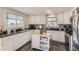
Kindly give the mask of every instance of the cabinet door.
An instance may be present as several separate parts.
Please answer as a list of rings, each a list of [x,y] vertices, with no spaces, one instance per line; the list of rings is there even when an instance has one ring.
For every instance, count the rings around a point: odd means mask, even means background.
[[[40,35],[36,34],[33,34],[32,37],[32,48],[34,48],[39,49],[40,47],[39,43],[40,45]]]
[[[70,17],[70,12],[65,12],[64,15],[64,24],[70,24],[70,19],[71,15]]]
[[[6,38],[2,38],[1,43],[2,52],[3,51],[12,51],[13,49],[13,41],[12,37],[4,37]]]
[[[58,39],[58,31],[53,31],[52,36],[52,40],[57,41],[58,41],[59,37]]]
[[[65,14],[62,13],[58,14],[57,18],[58,20],[58,24],[64,24],[64,15]]]
[[[40,24],[46,24],[46,16],[44,15],[39,15],[41,16],[37,16],[39,17],[38,22]]]
[[[33,16],[29,16],[29,24],[36,24],[36,17],[32,15]]]
[[[15,43],[14,41],[15,45],[14,48],[15,46],[15,50],[19,48],[25,44],[29,41],[28,38],[28,32],[23,32],[25,33],[16,34],[15,37]]]
[[[25,34],[21,33],[19,34],[17,34],[13,37],[15,37],[15,42],[14,40],[15,45],[14,43],[15,50],[19,48],[24,44],[25,44]]]
[[[20,45],[21,39],[20,34],[16,34],[15,36],[14,34],[14,48],[15,50],[19,48],[20,48],[21,44]]]
[[[27,42],[31,40],[31,32],[26,32],[26,40]]]
[[[46,19],[45,15],[33,15],[29,17],[29,24],[46,24]]]
[[[27,34],[28,36],[27,32],[23,32],[25,33],[21,33],[20,36],[20,41],[21,39],[20,44],[21,46],[27,43],[28,39],[27,38]]]
[[[59,42],[64,43],[65,43],[65,32],[63,31],[59,31]]]

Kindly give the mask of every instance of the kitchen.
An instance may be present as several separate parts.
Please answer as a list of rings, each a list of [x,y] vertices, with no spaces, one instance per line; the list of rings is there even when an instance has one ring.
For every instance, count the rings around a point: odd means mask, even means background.
[[[72,21],[70,21],[70,19],[72,15],[72,14],[75,9],[74,7],[0,7],[0,17],[1,15],[0,20],[0,51],[72,51],[72,31],[73,33],[72,26]]]

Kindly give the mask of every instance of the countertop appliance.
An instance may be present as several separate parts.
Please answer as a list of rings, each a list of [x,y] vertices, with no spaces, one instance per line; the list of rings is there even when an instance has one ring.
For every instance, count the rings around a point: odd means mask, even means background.
[[[72,39],[73,37],[72,42],[72,48],[77,48],[75,49],[79,50],[78,46],[79,48],[79,7],[77,8],[75,8],[77,9],[73,11],[73,14],[71,20],[72,20],[73,30],[73,36]]]

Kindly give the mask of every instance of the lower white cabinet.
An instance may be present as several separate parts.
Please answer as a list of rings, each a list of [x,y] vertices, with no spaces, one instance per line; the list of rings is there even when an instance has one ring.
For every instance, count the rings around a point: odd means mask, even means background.
[[[19,48],[25,44],[30,40],[29,37],[29,36],[28,32],[23,32],[25,33],[16,34],[14,37],[15,40],[14,41],[15,44],[14,45],[15,50]]]
[[[40,46],[39,48],[40,44],[40,34],[33,34],[32,37],[32,48],[40,49]]]
[[[65,32],[63,31],[52,31],[52,39],[53,41],[57,41],[63,43],[65,43]]]
[[[21,47],[22,43],[21,43],[23,39],[20,38],[23,37],[19,35],[21,34],[18,34],[14,35],[14,50],[15,50]]]
[[[59,31],[58,35],[59,33],[59,42],[64,43],[65,43],[65,32],[63,31]]]
[[[59,36],[58,31],[52,31],[52,40],[57,41],[59,41]]]
[[[30,33],[28,32],[25,32],[21,33],[13,35],[6,37],[0,38],[0,51],[11,51],[16,50],[25,44],[29,41],[30,41],[29,35]],[[28,34],[28,33],[29,33],[29,34]]]
[[[10,36],[8,37],[1,38],[1,50],[4,51],[10,51],[14,50],[13,47],[13,37]]]

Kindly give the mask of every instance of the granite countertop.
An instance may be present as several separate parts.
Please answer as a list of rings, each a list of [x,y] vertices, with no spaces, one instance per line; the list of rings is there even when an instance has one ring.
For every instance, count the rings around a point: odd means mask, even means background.
[[[56,28],[52,28],[48,29],[45,30],[51,30],[60,31],[64,31],[64,29]]]
[[[21,33],[26,32],[29,30],[24,30],[22,31],[21,31],[9,34],[1,34],[0,37],[1,38],[10,36]]]
[[[30,30],[31,32],[31,29],[26,29],[28,30],[24,30],[13,33],[9,34],[1,34],[0,37],[1,38],[13,35],[25,32]],[[65,30],[61,30],[58,28],[51,28],[49,29],[44,29],[47,30],[52,30],[59,31],[63,31]],[[42,29],[37,29],[40,30],[44,30]],[[36,30],[35,28],[34,30]]]

